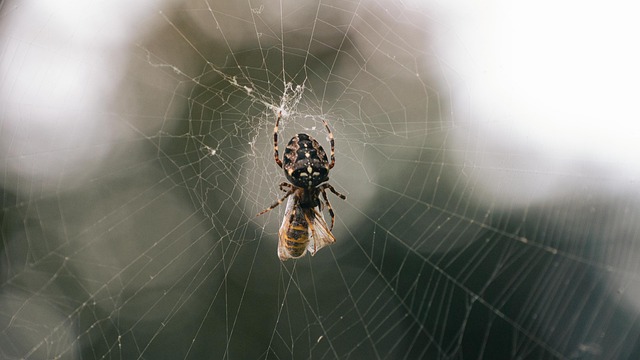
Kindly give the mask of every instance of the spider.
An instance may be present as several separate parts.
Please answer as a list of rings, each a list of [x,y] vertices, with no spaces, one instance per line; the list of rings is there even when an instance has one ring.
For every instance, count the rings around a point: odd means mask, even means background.
[[[346,196],[336,191],[333,186],[327,183],[329,171],[335,164],[334,137],[326,121],[322,119],[329,136],[331,148],[329,163],[326,152],[318,142],[308,134],[300,133],[290,139],[284,152],[283,161],[279,159],[278,144],[278,133],[279,123],[282,117],[282,112],[278,112],[274,132],[274,156],[276,164],[283,169],[288,182],[282,182],[279,187],[285,194],[281,199],[255,216],[261,215],[275,208],[290,196],[294,195],[287,206],[285,213],[285,218],[279,232],[280,237],[279,254],[282,260],[301,257],[308,250],[313,254],[323,246],[333,243],[335,239],[331,233],[335,220],[335,215],[326,193],[327,189],[344,200]],[[331,218],[331,227],[327,229],[321,212],[325,203]],[[324,202],[319,199],[321,194]]]

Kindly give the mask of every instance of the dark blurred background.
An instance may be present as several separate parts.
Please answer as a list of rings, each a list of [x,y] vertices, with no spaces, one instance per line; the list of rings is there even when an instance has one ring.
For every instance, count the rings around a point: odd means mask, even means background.
[[[630,359],[640,357],[640,332],[638,148],[640,137],[637,106],[640,56],[633,36],[640,30],[627,4],[539,3],[534,4],[373,1],[158,1],[64,2],[4,1],[0,10],[0,185],[2,192],[0,259],[0,359],[286,359],[290,358],[479,359]],[[255,215],[282,195],[276,186],[286,179],[273,161],[272,131],[277,110],[284,113],[280,129],[281,148],[297,132],[307,132],[329,148],[321,119],[327,119],[335,136],[337,161],[329,182],[349,197],[344,201],[329,195],[336,214],[336,243],[313,256],[281,263],[275,255],[284,206],[255,219]]]

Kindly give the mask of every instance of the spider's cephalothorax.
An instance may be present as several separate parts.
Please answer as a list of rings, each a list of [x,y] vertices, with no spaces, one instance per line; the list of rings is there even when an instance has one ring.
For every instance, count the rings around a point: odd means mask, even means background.
[[[326,120],[322,120],[328,133],[331,148],[329,161],[326,153],[320,144],[308,134],[302,133],[296,135],[287,143],[282,162],[278,154],[278,128],[282,113],[278,112],[274,132],[274,155],[275,161],[284,171],[289,183],[280,183],[280,189],[285,192],[284,196],[271,206],[258,214],[258,216],[267,212],[279,205],[288,197],[293,195],[289,202],[282,225],[279,232],[279,242],[278,253],[281,260],[301,257],[308,251],[313,255],[319,249],[336,241],[330,231],[334,226],[335,216],[326,194],[327,189],[343,200],[347,198],[335,190],[332,185],[327,183],[329,171],[335,166],[334,145],[334,139]],[[325,204],[331,217],[331,226],[328,230],[322,215]],[[324,204],[320,199],[322,195]]]

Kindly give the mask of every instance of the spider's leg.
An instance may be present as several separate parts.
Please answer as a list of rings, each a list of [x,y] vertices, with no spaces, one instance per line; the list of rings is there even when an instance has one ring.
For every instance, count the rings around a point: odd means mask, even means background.
[[[256,217],[261,215],[273,209],[279,205],[288,197],[292,194],[293,194],[295,190],[293,187],[291,190],[287,191],[287,193],[280,199],[275,203],[268,208],[262,211],[256,215]]]
[[[291,184],[286,182],[283,182],[279,184],[279,187],[281,191],[286,192],[295,188],[295,186]]]
[[[322,190],[327,189],[328,189],[337,196],[344,200],[346,199],[346,196],[336,191],[333,187],[333,186],[327,183],[322,183],[319,188]]]
[[[281,118],[282,113],[283,112],[279,111],[277,117],[276,123],[274,129],[273,137],[274,141],[274,155],[275,161],[278,166],[282,168],[283,167],[283,163],[282,162],[279,158],[278,149],[278,132],[279,122]]]
[[[330,142],[330,160],[329,169],[333,168],[335,164],[335,153],[334,146],[335,148],[334,138],[332,133],[327,123],[323,118],[322,120],[328,133],[329,138]]]
[[[320,191],[326,204],[331,218],[331,222],[330,231],[332,230],[334,225],[335,219],[335,215],[333,211],[330,203],[328,199],[324,188],[321,188]]]

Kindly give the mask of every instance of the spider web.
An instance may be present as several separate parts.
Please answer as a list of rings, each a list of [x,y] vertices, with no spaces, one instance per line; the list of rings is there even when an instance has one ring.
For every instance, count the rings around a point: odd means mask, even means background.
[[[304,358],[377,359],[636,358],[640,355],[638,219],[640,215],[634,155],[639,132],[614,119],[594,135],[577,132],[590,126],[577,101],[545,82],[545,91],[492,83],[492,78],[522,73],[522,59],[490,47],[514,34],[491,33],[477,42],[468,36],[505,15],[518,15],[508,6],[454,8],[443,3],[417,4],[399,1],[191,1],[91,4],[66,3],[49,7],[29,2],[8,2],[0,10],[0,145],[2,149],[2,241],[0,251],[0,357],[4,359],[273,359]],[[256,219],[255,215],[283,195],[277,187],[285,178],[273,158],[273,128],[278,110],[283,113],[279,131],[280,148],[295,134],[306,131],[328,149],[329,141],[321,120],[327,120],[336,141],[336,164],[329,181],[347,200],[329,194],[336,216],[336,243],[300,260],[278,261],[276,236],[285,211],[282,205]],[[575,142],[584,137],[599,146],[613,129],[624,150],[610,144],[576,151]],[[547,127],[548,106],[571,125],[569,132]],[[494,68],[477,56],[483,46],[499,59]],[[594,98],[616,108],[602,114],[629,116],[598,93]],[[605,91],[596,74],[591,87]],[[565,96],[559,104],[545,93]],[[593,100],[589,114],[601,108]],[[638,98],[622,92],[617,99]],[[546,7],[538,15],[557,13]],[[522,116],[525,126],[511,120]],[[571,90],[581,87],[571,78]]]

